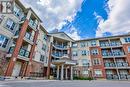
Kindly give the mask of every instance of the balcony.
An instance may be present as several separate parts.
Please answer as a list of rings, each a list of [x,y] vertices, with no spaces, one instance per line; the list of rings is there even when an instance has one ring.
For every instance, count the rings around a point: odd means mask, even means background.
[[[130,75],[128,74],[120,74],[119,76],[115,74],[116,75],[112,74],[108,74],[107,73],[106,78],[110,80],[115,80],[113,79],[117,80],[118,78],[118,81],[120,76],[120,79],[125,79],[126,80],[130,79]]]
[[[52,53],[52,56],[55,58],[68,58],[68,54],[58,53]]]
[[[105,48],[116,47],[121,47],[122,46],[120,42],[113,42],[109,43],[100,43],[101,48]]]
[[[21,56],[27,57],[28,59],[30,52],[24,49],[20,49],[19,54]]]
[[[34,20],[30,19],[29,22],[29,26],[36,31],[37,25]]]
[[[115,63],[113,63],[107,62],[109,63],[104,63],[105,67],[116,67]]]
[[[107,58],[120,57],[124,57],[125,56],[124,52],[123,52],[119,51],[121,52],[102,52],[102,53],[103,58]]]
[[[117,63],[117,67],[128,67],[129,66],[127,62],[117,62],[116,65]]]
[[[53,44],[53,48],[54,47],[57,49],[64,50],[66,50],[70,47],[66,45],[67,46],[57,44]]]
[[[107,74],[106,77],[107,79],[112,80],[113,79],[118,80],[119,78],[117,74]]]
[[[31,33],[26,32],[25,35],[24,40],[25,40],[30,43],[33,44],[33,35],[32,37]]]
[[[33,44],[33,35],[32,37],[31,33],[26,32],[24,38],[24,40],[31,44]],[[14,38],[17,39],[19,35],[19,31],[20,32],[18,29],[15,33]]]
[[[18,55],[22,57],[19,58],[23,57],[26,58],[30,58],[29,57],[30,52],[22,48],[21,48]],[[13,53],[14,47],[10,47],[9,51],[8,52],[8,53],[10,56],[7,57],[11,57],[12,54]],[[11,54],[11,55],[10,55],[10,54]]]

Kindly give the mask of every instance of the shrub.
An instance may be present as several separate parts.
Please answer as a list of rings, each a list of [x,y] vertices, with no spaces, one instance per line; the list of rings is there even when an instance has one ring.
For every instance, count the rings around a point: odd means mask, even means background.
[[[74,77],[74,80],[93,80],[93,78],[89,77],[76,77],[78,76]]]

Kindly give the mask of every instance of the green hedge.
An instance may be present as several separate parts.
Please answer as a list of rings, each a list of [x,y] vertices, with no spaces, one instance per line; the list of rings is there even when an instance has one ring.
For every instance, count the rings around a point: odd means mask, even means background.
[[[93,80],[93,78],[89,77],[74,77],[74,80]]]

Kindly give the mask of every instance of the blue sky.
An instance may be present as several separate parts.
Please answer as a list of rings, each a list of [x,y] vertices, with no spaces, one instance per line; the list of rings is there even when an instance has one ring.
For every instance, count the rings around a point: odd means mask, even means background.
[[[48,32],[55,30],[53,29],[58,29],[58,31],[66,32],[69,36],[76,40],[81,39],[90,38],[107,36],[123,34],[130,32],[130,22],[129,18],[130,14],[130,0],[21,0],[23,4],[27,6],[28,7],[32,7],[35,12],[36,12],[43,22],[42,24]]]
[[[62,31],[68,31],[71,26],[73,26],[79,31],[78,34],[82,39],[85,38],[91,38],[95,37],[96,33],[96,30],[98,26],[98,18],[97,20],[94,14],[95,13],[101,16],[102,16],[103,19],[106,20],[108,15],[107,14],[106,9],[105,11],[105,6],[107,2],[107,0],[85,0],[82,5],[81,7],[81,11],[79,13],[78,11],[73,21],[72,22],[68,22],[61,30]],[[108,35],[110,34],[105,34]]]

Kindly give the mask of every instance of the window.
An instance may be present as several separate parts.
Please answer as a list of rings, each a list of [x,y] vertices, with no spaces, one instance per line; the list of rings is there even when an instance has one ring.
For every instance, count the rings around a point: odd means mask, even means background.
[[[87,55],[87,54],[86,50],[82,50],[84,51],[81,51],[82,56]]]
[[[130,53],[130,46],[128,46],[128,53]]]
[[[14,13],[18,18],[20,15],[20,9],[18,7],[14,6]]]
[[[89,61],[86,59],[82,59],[82,65],[85,66],[89,66]]]
[[[98,55],[98,49],[92,49],[91,52],[92,55]]]
[[[47,40],[47,35],[45,35],[43,36],[44,40]]]
[[[44,52],[46,50],[46,46],[47,45],[43,44],[42,49]]]
[[[45,56],[41,55],[40,60],[42,62],[44,62],[44,57]]]
[[[4,18],[4,15],[0,15],[0,24],[1,24]]]
[[[91,46],[96,46],[96,40],[92,40],[91,42]]]
[[[102,71],[98,69],[97,69],[95,70],[94,70],[96,78],[97,77],[101,77],[102,75]]]
[[[10,19],[8,19],[6,23],[6,27],[11,30],[14,30],[15,26],[16,25],[14,21]]]
[[[85,47],[86,46],[85,42],[82,42],[80,43],[81,47]]]
[[[78,56],[78,55],[77,51],[73,51],[72,54],[74,56]]]
[[[124,38],[125,42],[128,42],[126,43],[130,42],[130,37],[126,37],[128,38]]]
[[[87,70],[83,70],[82,73],[83,74],[88,74],[88,71]]]
[[[73,47],[77,47],[79,45],[77,43],[73,43],[72,46]]]
[[[0,47],[6,48],[7,44],[9,40],[8,38],[2,35],[0,35]]]
[[[95,65],[100,65],[100,59],[96,58],[94,58],[93,63]]]

